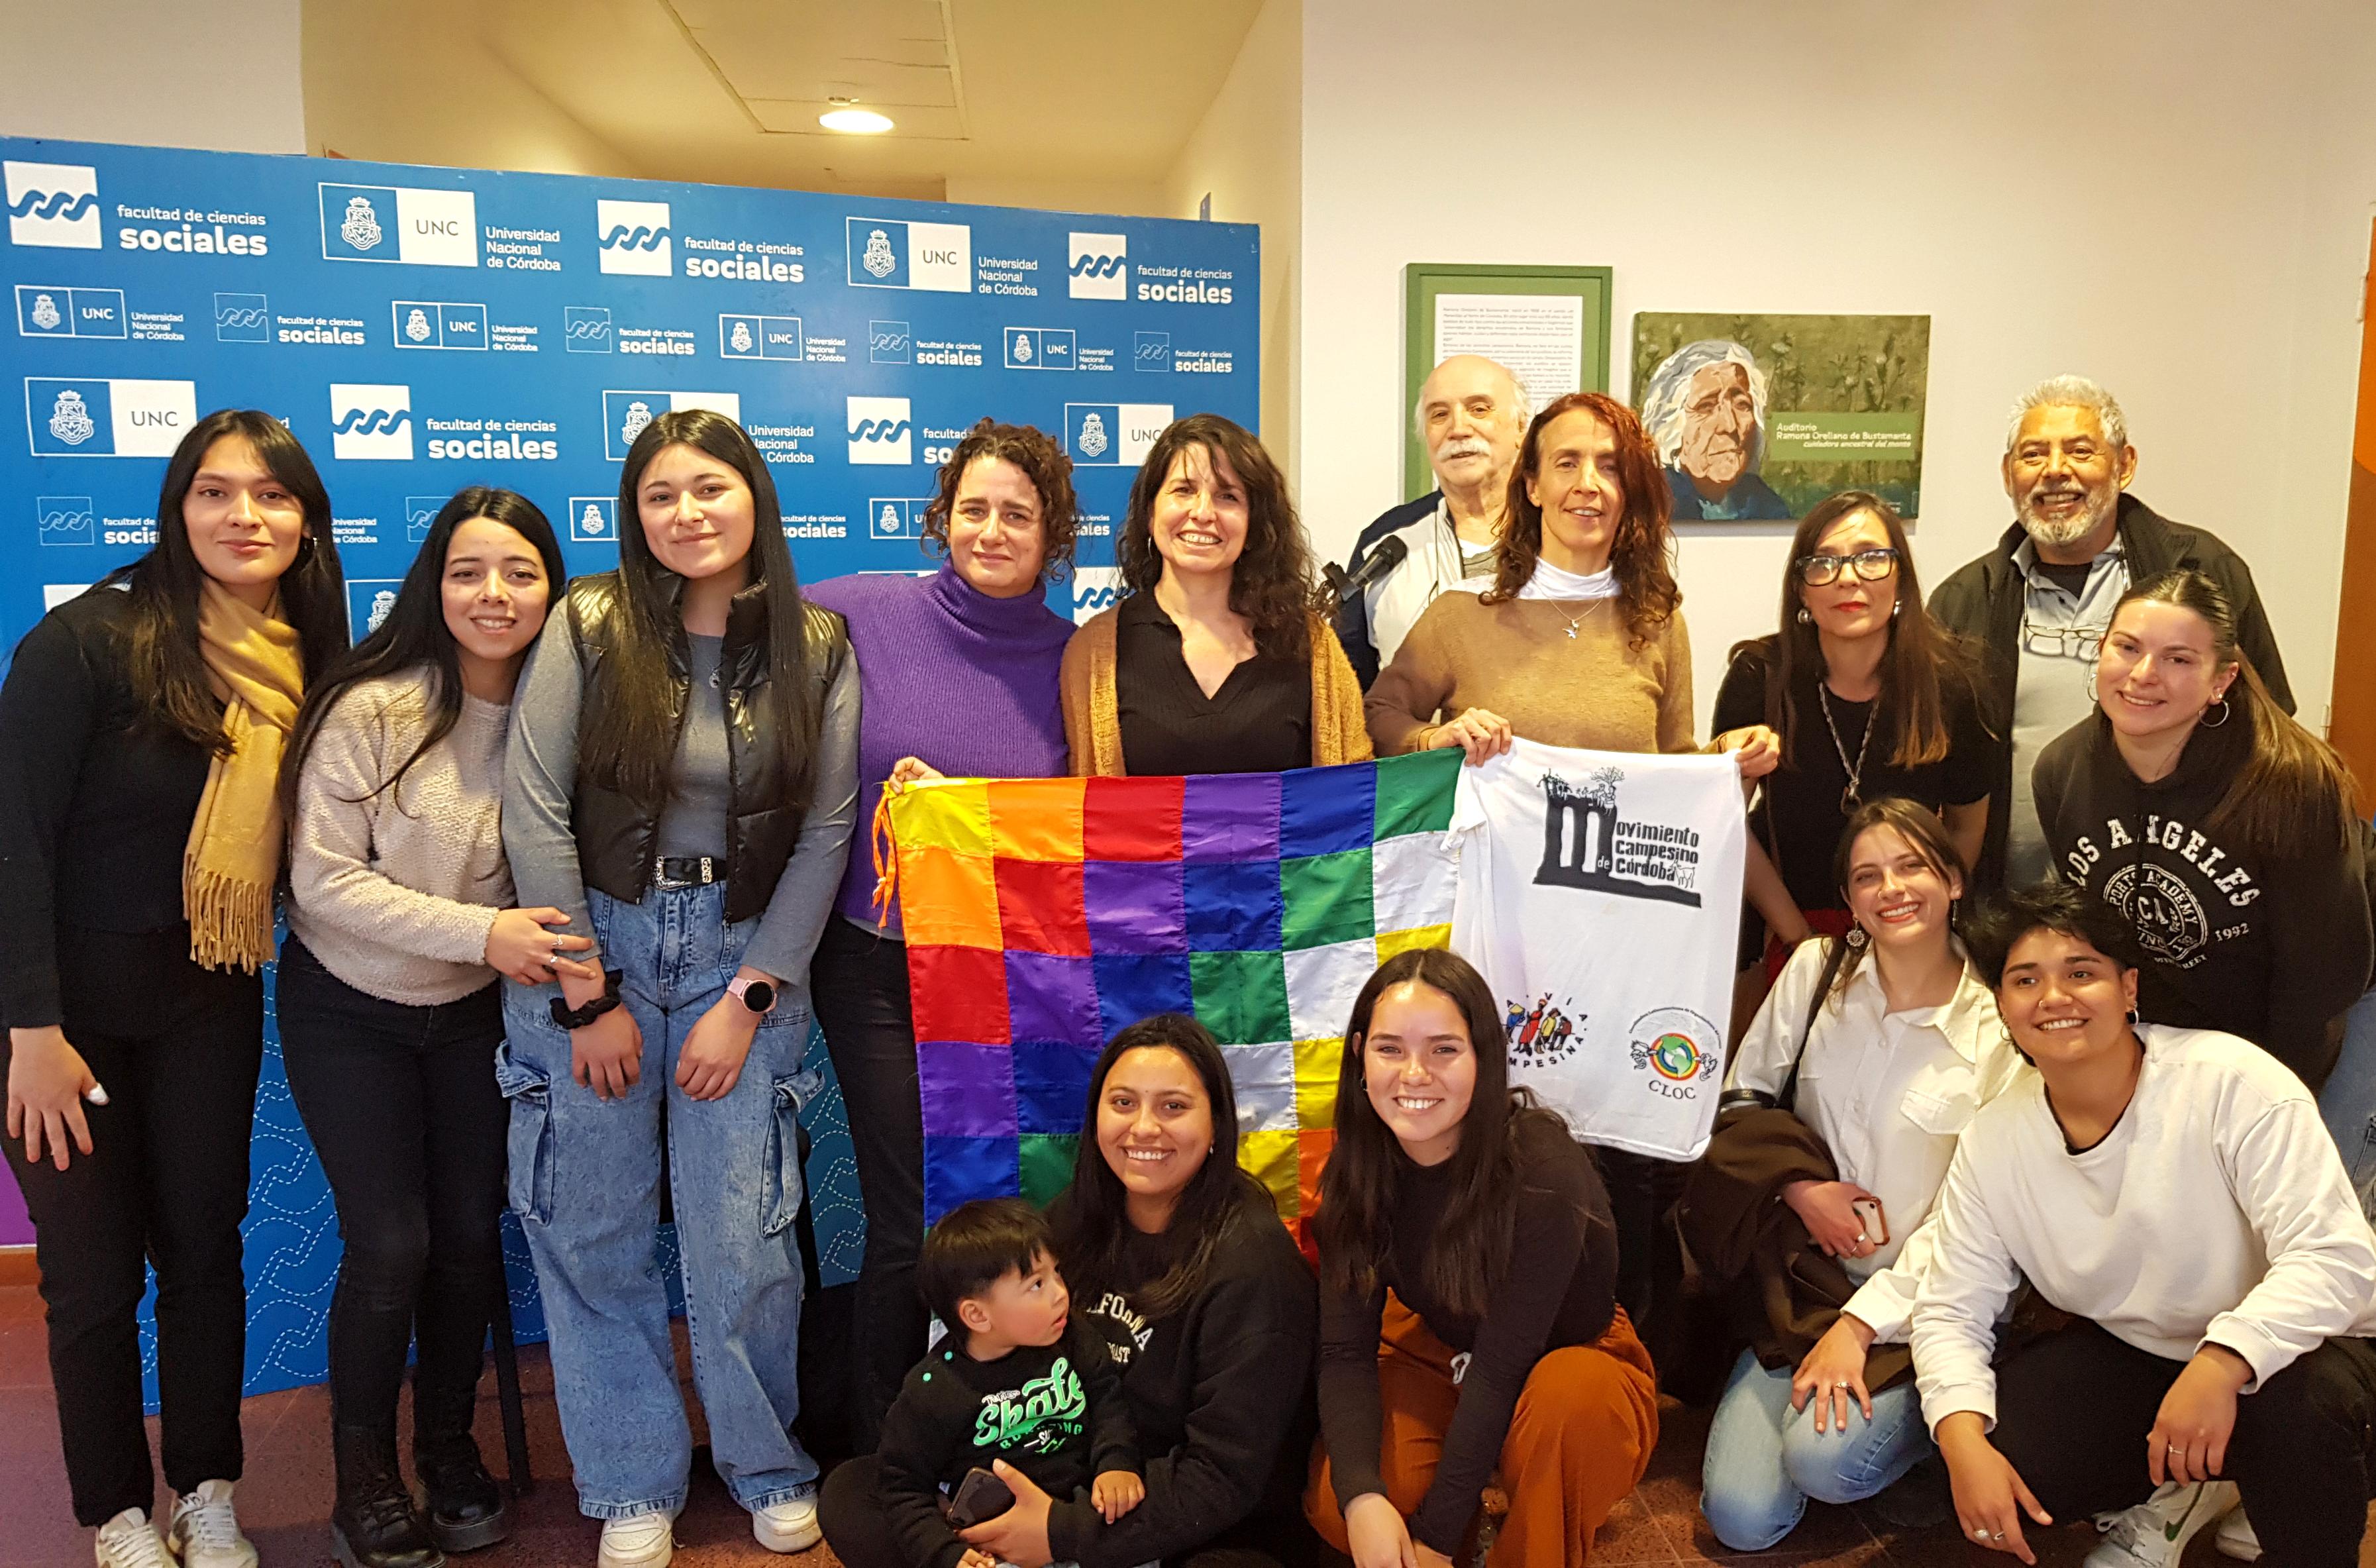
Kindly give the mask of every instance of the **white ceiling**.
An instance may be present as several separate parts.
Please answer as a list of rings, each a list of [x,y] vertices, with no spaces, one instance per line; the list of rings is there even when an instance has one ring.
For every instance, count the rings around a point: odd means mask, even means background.
[[[476,35],[490,53],[647,177],[938,198],[950,177],[1120,183],[1157,181],[1167,171],[1224,80],[1262,0],[1198,0],[1194,6],[1130,0],[414,0]],[[822,131],[815,120],[840,95],[891,116],[896,131],[861,138]]]

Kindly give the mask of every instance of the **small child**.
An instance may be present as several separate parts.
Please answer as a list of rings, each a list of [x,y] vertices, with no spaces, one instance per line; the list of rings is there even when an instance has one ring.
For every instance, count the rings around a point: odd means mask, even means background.
[[[924,1239],[917,1270],[918,1289],[949,1332],[909,1374],[885,1420],[879,1450],[881,1500],[910,1568],[994,1568],[994,1559],[959,1540],[945,1519],[943,1493],[954,1496],[968,1471],[1002,1458],[1058,1499],[1070,1500],[1084,1489],[1109,1524],[1136,1506],[1145,1495],[1135,1439],[1108,1345],[1092,1325],[1070,1320],[1068,1293],[1055,1265],[1046,1219],[1022,1199],[968,1201],[947,1213]]]

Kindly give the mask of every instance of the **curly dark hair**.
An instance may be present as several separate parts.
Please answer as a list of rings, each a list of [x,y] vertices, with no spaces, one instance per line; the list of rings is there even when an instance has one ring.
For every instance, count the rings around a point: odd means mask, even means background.
[[[1532,419],[1508,481],[1504,525],[1496,548],[1495,581],[1480,600],[1488,604],[1512,600],[1532,576],[1540,554],[1543,525],[1541,509],[1527,496],[1528,482],[1539,473],[1542,437],[1551,422],[1569,412],[1587,411],[1609,426],[1615,436],[1618,476],[1625,507],[1612,540],[1610,560],[1632,646],[1641,647],[1679,610],[1681,596],[1672,573],[1671,496],[1656,455],[1637,415],[1622,402],[1601,392],[1576,392],[1554,399]]]
[[[1077,505],[1072,481],[1073,463],[1056,440],[1033,426],[1000,423],[986,416],[971,426],[937,473],[935,493],[927,506],[921,528],[927,552],[945,556],[949,547],[949,524],[959,483],[968,468],[978,459],[993,458],[1007,461],[1021,471],[1037,491],[1041,505],[1044,551],[1040,577],[1061,580],[1071,571],[1078,525]]]
[[[1328,610],[1326,591],[1317,585],[1311,554],[1283,473],[1253,434],[1218,414],[1200,413],[1175,420],[1154,442],[1132,487],[1117,552],[1123,583],[1134,594],[1152,591],[1165,566],[1151,537],[1151,512],[1177,461],[1190,449],[1201,449],[1211,458],[1226,462],[1247,493],[1247,536],[1232,574],[1229,608],[1248,620],[1259,652],[1274,658],[1299,659],[1309,657],[1312,616]]]

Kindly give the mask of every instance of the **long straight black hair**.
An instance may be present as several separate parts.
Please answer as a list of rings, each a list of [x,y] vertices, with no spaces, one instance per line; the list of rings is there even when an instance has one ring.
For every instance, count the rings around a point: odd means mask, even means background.
[[[1221,1241],[1242,1212],[1256,1211],[1275,1225],[1277,1212],[1266,1191],[1237,1164],[1238,1123],[1232,1082],[1218,1045],[1203,1025],[1184,1015],[1166,1013],[1127,1026],[1113,1037],[1092,1066],[1074,1179],[1052,1209],[1060,1260],[1073,1282],[1105,1286],[1119,1277],[1123,1245],[1132,1232],[1124,1188],[1099,1146],[1097,1128],[1105,1083],[1117,1060],[1137,1048],[1169,1050],[1178,1054],[1196,1075],[1207,1096],[1213,1124],[1213,1147],[1181,1195],[1164,1236],[1170,1246],[1171,1264],[1158,1278],[1133,1294],[1133,1308],[1152,1322],[1183,1307],[1202,1290]]]
[[[457,493],[440,510],[428,529],[386,619],[323,677],[311,683],[284,758],[279,785],[284,822],[295,825],[297,780],[310,749],[339,698],[358,683],[424,667],[434,671],[429,721],[420,742],[371,794],[395,790],[407,771],[453,731],[462,712],[463,687],[457,643],[444,618],[443,578],[453,535],[463,522],[482,517],[514,529],[538,552],[548,579],[547,615],[558,609],[568,580],[556,533],[541,509],[514,491],[474,485]],[[392,797],[402,811],[399,790]]]
[[[278,582],[282,613],[298,635],[307,684],[346,651],[349,641],[344,580],[334,540],[330,501],[317,470],[300,442],[278,418],[258,410],[218,410],[200,419],[179,444],[166,466],[157,509],[157,541],[146,555],[101,578],[99,588],[125,588],[133,606],[126,654],[132,692],[146,719],[218,754],[228,751],[220,701],[214,695],[198,641],[198,607],[205,574],[190,542],[182,505],[209,448],[219,440],[234,437],[248,442],[267,471],[299,501],[305,529],[294,561]]]
[[[1408,981],[1427,985],[1452,1000],[1467,1028],[1477,1065],[1473,1094],[1450,1165],[1452,1195],[1419,1270],[1430,1292],[1463,1315],[1480,1315],[1506,1270],[1513,1242],[1520,1182],[1516,1142],[1529,1123],[1559,1117],[1536,1104],[1530,1092],[1509,1085],[1505,1025],[1491,988],[1472,965],[1447,948],[1406,949],[1382,964],[1360,991],[1347,1028],[1336,1102],[1335,1145],[1321,1175],[1316,1232],[1322,1281],[1330,1289],[1362,1299],[1376,1289],[1384,1263],[1398,1186],[1399,1145],[1371,1102],[1364,1080],[1365,1044],[1376,1004],[1386,988]]]
[[[659,415],[636,435],[622,466],[618,505],[620,514],[619,612],[609,654],[600,662],[580,747],[580,763],[592,778],[654,810],[665,800],[681,714],[671,651],[683,648],[685,634],[679,609],[683,579],[657,560],[639,520],[638,494],[645,471],[664,448],[689,445],[729,466],[746,482],[754,499],[754,524],[746,585],[735,597],[757,596],[768,687],[759,699],[769,705],[786,790],[780,804],[804,814],[814,791],[814,760],[823,706],[813,692],[805,612],[790,552],[783,533],[778,497],[766,461],[739,422],[711,410],[684,410]]]

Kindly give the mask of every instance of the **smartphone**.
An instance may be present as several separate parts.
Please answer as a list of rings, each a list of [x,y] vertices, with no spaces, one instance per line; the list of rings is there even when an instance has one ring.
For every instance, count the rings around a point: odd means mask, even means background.
[[[990,1470],[974,1467],[963,1479],[952,1502],[947,1522],[952,1529],[962,1530],[1000,1515],[1014,1505],[1015,1497],[1007,1484]]]
[[[1882,1205],[1878,1199],[1865,1198],[1852,1202],[1852,1208],[1859,1218],[1867,1238],[1875,1248],[1887,1244],[1890,1239]]]

